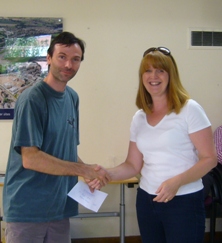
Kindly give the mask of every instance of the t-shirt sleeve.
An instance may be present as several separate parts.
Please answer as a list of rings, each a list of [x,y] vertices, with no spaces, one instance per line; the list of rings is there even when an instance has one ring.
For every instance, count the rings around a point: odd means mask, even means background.
[[[130,141],[135,142],[136,142],[136,138],[137,128],[142,116],[141,112],[142,114],[142,111],[140,110],[136,112],[132,119],[130,127]]]
[[[203,108],[197,102],[193,100],[189,100],[188,103],[187,115],[188,131],[189,134],[199,131],[210,126],[211,126],[211,124]]]
[[[21,153],[21,147],[26,147],[35,146],[39,148],[41,148],[42,143],[43,139],[43,134],[44,126],[43,128],[44,111],[43,114],[40,110],[40,105],[35,101],[38,100],[33,97],[34,98],[29,98],[24,101],[23,99],[17,106],[15,116],[15,123],[14,125],[16,126],[14,136],[14,149],[19,153]]]

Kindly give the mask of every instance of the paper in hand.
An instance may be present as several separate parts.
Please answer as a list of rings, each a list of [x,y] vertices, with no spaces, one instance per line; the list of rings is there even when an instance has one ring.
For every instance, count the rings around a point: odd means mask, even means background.
[[[82,181],[79,181],[71,190],[68,194],[69,198],[70,197],[79,203],[83,206],[95,212],[99,212],[98,211],[108,194],[100,191],[98,190],[96,190],[92,193],[90,190],[88,185]]]

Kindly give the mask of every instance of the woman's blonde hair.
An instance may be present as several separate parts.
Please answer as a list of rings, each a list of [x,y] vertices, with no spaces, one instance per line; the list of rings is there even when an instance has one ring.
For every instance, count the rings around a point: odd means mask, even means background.
[[[169,82],[167,88],[168,112],[168,114],[172,112],[179,113],[181,109],[189,98],[189,94],[188,93],[183,86],[180,79],[178,69],[175,61],[173,57],[170,53],[166,55],[157,49],[150,52],[145,55],[142,60],[140,65],[139,72],[139,85],[136,100],[136,104],[139,109],[143,109],[144,112],[148,114],[152,113],[152,106],[153,102],[151,96],[144,86],[143,83],[142,77],[144,73],[151,66],[158,69],[163,69],[168,73],[169,77]]]

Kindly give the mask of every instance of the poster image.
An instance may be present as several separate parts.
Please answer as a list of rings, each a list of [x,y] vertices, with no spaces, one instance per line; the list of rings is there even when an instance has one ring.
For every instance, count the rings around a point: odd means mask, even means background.
[[[47,74],[48,68],[46,60],[47,50],[50,44],[51,40],[63,30],[63,23],[62,18],[27,18],[13,17],[15,18],[0,17],[0,119],[13,119],[14,115],[14,109],[16,101],[19,96],[24,90],[42,80]]]

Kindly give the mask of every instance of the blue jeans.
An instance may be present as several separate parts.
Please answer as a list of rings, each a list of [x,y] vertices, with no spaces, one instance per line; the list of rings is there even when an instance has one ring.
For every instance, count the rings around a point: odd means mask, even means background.
[[[146,192],[140,188],[138,188],[136,206],[138,223],[143,243],[203,243],[204,239],[205,227],[205,214],[204,201],[203,190],[193,193],[185,195],[179,196],[175,196],[173,199],[166,203],[152,202],[155,195],[151,195]]]

